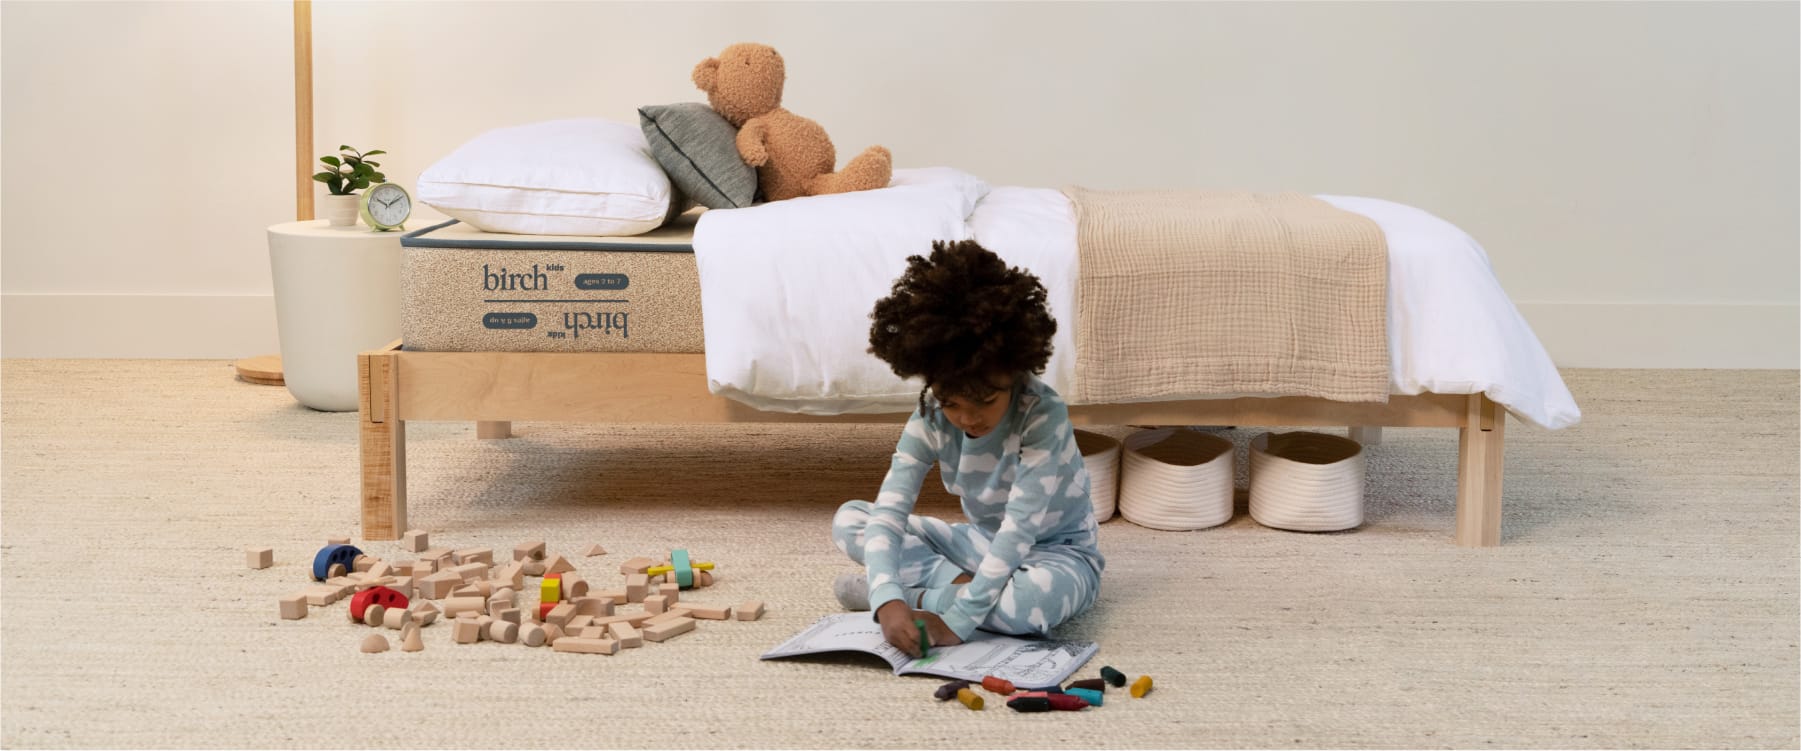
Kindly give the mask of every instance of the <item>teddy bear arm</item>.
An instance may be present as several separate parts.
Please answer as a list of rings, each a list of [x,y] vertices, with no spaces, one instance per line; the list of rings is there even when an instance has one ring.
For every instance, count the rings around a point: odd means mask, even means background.
[[[752,167],[761,167],[768,164],[769,158],[766,140],[768,134],[767,123],[759,118],[746,122],[736,136],[736,146],[743,160]]]

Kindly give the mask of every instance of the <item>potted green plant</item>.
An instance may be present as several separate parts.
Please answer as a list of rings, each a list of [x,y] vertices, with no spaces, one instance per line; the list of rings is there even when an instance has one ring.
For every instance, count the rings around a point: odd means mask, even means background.
[[[356,222],[359,210],[356,191],[385,181],[385,175],[377,170],[379,162],[369,161],[369,157],[386,153],[380,149],[363,152],[341,144],[339,154],[322,156],[319,160],[330,168],[313,175],[313,179],[326,184],[330,192],[322,201],[320,214],[329,221],[330,226],[353,226]]]

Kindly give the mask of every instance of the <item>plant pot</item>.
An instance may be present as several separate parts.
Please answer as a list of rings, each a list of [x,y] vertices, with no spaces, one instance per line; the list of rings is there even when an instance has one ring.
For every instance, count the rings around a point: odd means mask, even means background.
[[[360,210],[359,203],[359,197],[355,195],[344,195],[328,194],[323,197],[319,206],[319,217],[328,220],[329,226],[337,227],[352,226],[356,224]]]

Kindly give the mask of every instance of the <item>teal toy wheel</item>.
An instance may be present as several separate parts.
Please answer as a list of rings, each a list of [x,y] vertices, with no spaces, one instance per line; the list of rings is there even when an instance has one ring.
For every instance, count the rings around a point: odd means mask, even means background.
[[[671,552],[671,560],[676,582],[681,590],[691,589],[694,584],[694,576],[689,554],[686,549],[678,549]]]

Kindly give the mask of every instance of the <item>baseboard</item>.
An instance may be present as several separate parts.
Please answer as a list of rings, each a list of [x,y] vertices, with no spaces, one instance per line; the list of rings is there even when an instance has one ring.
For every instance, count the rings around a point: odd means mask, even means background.
[[[272,295],[162,295],[0,294],[0,356],[12,358],[123,358],[232,359],[280,351]],[[1632,304],[1521,302],[1517,306],[1560,367],[1793,369],[1801,366],[1801,306],[1790,304]]]
[[[0,357],[19,358],[229,359],[279,353],[279,341],[273,295],[264,295],[0,294]]]
[[[1638,304],[1519,302],[1517,306],[1559,367],[1615,368],[1794,369],[1801,367],[1801,304]]]

